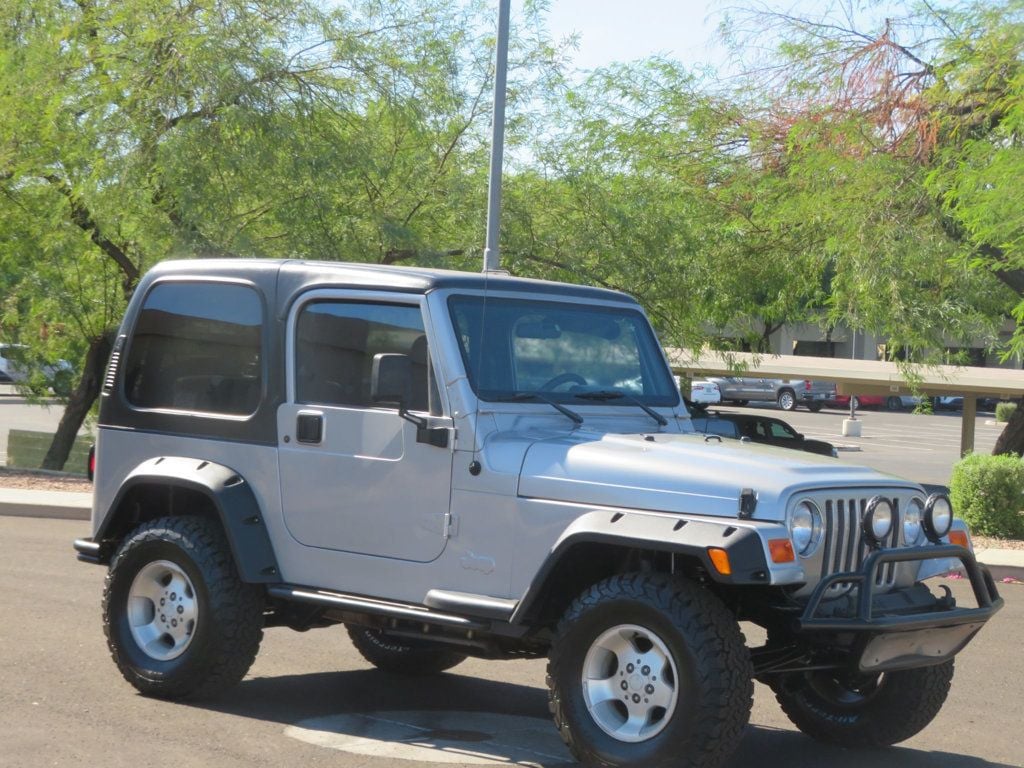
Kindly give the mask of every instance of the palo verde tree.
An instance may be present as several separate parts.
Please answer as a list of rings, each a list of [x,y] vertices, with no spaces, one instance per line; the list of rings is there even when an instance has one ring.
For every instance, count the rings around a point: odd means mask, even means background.
[[[116,322],[143,272],[160,259],[201,255],[302,256],[388,263],[455,262],[479,240],[480,219],[464,212],[483,210],[486,136],[493,24],[482,2],[468,3],[455,10],[439,0],[416,0],[398,5],[380,0],[332,4],[301,0],[12,0],[0,6],[0,248],[5,277],[4,332],[35,342],[45,333],[50,353],[74,360],[82,371],[46,460],[48,468],[62,467],[74,436],[95,399]],[[557,74],[557,52],[533,32],[514,41],[513,61],[531,77],[512,77],[517,96],[526,100],[545,74]]]
[[[652,59],[599,69],[551,106],[551,126],[535,149],[536,167],[511,180],[508,206],[506,259],[520,271],[547,270],[568,279],[583,279],[632,292],[645,304],[666,342],[695,349],[714,337],[726,336],[761,350],[780,325],[812,318],[820,309],[825,261],[808,238],[812,230],[780,227],[771,214],[785,191],[778,174],[766,172],[737,102],[709,92],[706,83],[674,62]]]
[[[910,351],[912,359],[928,360],[926,353],[980,338],[987,347],[1019,360],[1024,348],[1024,264],[1015,244],[1021,237],[1022,159],[1020,144],[1021,63],[1024,52],[1024,5],[1018,0],[993,2],[915,3],[899,18],[876,3],[844,0],[815,15],[799,17],[759,8],[732,18],[730,35],[739,46],[749,45],[753,33],[779,40],[778,50],[749,69],[746,88],[774,95],[756,116],[789,164],[796,184],[789,204],[798,210],[818,210],[829,232],[828,251],[834,265],[830,296],[832,317],[886,336],[891,346]],[[1024,452],[1024,417],[1005,431],[995,450]],[[1016,318],[1016,331],[1009,340],[998,333],[1008,317]]]

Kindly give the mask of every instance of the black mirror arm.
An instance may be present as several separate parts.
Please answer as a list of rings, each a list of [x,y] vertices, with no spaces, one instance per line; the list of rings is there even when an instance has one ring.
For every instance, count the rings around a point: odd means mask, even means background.
[[[426,429],[428,426],[428,420],[424,417],[413,414],[406,409],[403,400],[398,400],[398,413],[399,417],[404,419],[415,425],[421,429]]]
[[[413,424],[417,427],[416,439],[418,443],[423,443],[446,449],[449,441],[449,431],[444,427],[431,427],[428,418],[410,413],[405,407],[404,400],[398,400],[398,413],[399,417]]]

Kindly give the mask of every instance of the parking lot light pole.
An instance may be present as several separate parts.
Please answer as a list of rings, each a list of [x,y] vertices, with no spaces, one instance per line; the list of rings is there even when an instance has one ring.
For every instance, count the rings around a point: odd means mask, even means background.
[[[501,192],[503,157],[508,47],[510,19],[510,0],[499,0],[499,9],[492,124],[492,142],[488,194],[487,229],[482,271],[486,272],[500,268],[499,234],[500,230]]]

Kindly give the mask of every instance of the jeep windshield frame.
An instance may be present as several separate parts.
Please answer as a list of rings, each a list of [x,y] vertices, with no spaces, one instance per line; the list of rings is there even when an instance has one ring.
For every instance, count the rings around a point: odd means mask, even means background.
[[[448,310],[470,386],[479,399],[492,402],[528,402],[531,397],[579,407],[609,405],[616,401],[608,393],[621,393],[624,403],[652,407],[677,407],[681,400],[661,348],[646,317],[638,308],[591,303],[473,294],[454,294],[447,298]],[[602,397],[588,397],[592,393],[600,393]]]

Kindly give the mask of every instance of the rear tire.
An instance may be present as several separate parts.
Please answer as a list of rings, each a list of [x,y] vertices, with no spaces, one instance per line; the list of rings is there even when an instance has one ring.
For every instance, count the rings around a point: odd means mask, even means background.
[[[900,397],[894,396],[889,396],[886,401],[886,406],[888,410],[895,411],[902,409],[902,401]]]
[[[168,699],[211,697],[241,681],[254,660],[262,638],[264,604],[260,588],[240,580],[222,530],[213,520],[195,517],[164,517],[139,526],[124,540],[113,559],[105,583],[103,602],[104,628],[112,658],[127,681],[145,695]]]
[[[346,628],[353,644],[365,660],[382,670],[393,673],[414,676],[436,674],[451,668],[465,660],[466,655],[445,647],[410,638],[392,636],[381,630],[357,626],[347,626]]]
[[[714,768],[724,763],[735,749],[750,714],[753,690],[751,661],[736,619],[718,598],[701,587],[660,574],[633,574],[612,577],[591,587],[572,604],[560,622],[550,652],[548,671],[549,701],[555,724],[573,755],[584,765],[624,768]]]
[[[813,413],[817,413],[821,411],[823,407],[822,403],[813,402],[808,404],[809,411]]]
[[[924,729],[940,711],[948,694],[954,670],[953,659],[938,665],[850,679],[827,672],[813,672],[793,675],[772,684],[778,702],[789,719],[804,733],[818,740],[849,748],[862,748],[887,746],[906,740]]]
[[[792,411],[796,409],[797,403],[794,391],[789,389],[782,389],[777,396],[777,403],[779,408],[785,411]]]

